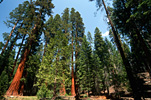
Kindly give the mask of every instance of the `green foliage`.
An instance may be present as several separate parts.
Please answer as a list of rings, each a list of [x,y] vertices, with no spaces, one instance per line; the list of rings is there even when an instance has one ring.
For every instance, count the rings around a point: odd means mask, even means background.
[[[64,66],[65,68],[69,66],[66,65],[68,64],[67,59],[69,55],[67,51],[68,49],[68,47],[63,47],[61,46],[64,41],[63,38],[63,33],[61,37],[60,35],[59,38],[57,34],[54,39],[52,37],[50,43],[51,44],[49,44],[46,52],[46,56],[45,56],[43,61],[41,65],[39,70],[39,74],[37,76],[40,80],[41,78],[43,79],[49,84],[55,83],[54,82],[55,78],[57,79],[59,83],[64,79],[62,75],[62,71],[63,72],[66,74],[68,74],[68,73],[67,69],[63,69]],[[60,40],[61,39],[63,40]]]
[[[44,27],[45,15],[51,15],[52,10],[54,6],[53,5],[51,2],[51,0],[39,0],[33,1],[31,0],[30,2],[28,1],[23,2],[23,4],[19,4],[19,6],[17,7],[11,12],[10,13],[9,19],[5,22],[8,27],[14,27],[11,32],[13,36],[9,37],[10,42],[9,42],[5,51],[2,58],[3,62],[0,65],[0,71],[1,73],[4,69],[8,75],[8,81],[11,82],[10,74],[13,70],[12,71],[14,64],[15,50],[12,48],[16,47],[16,41],[25,36],[25,41],[22,43],[25,44],[21,50],[20,57],[20,59],[16,62],[19,63],[23,61],[23,59],[24,59],[26,63],[22,66],[24,70],[24,73],[20,73],[23,74],[23,75],[20,81],[24,82],[25,84],[25,89],[28,93],[29,88],[31,91],[32,89],[35,91],[37,89],[33,89],[33,83],[34,84],[36,80],[36,79],[35,75],[38,69],[41,62],[41,55],[38,50],[40,45],[41,40],[40,40],[42,32]],[[29,54],[28,52],[25,56],[25,50],[29,50]],[[5,39],[8,35],[5,34]]]
[[[5,33],[7,32],[3,33],[3,36],[5,43],[9,37],[9,33]]]
[[[83,97],[86,98],[89,96],[86,94],[85,93]]]
[[[7,89],[9,84],[8,77],[8,76],[5,70],[1,73],[0,78],[0,97],[1,99],[4,95]],[[2,96],[2,97],[1,98],[1,96]]]
[[[82,43],[82,44],[79,55],[78,61],[77,65],[78,64],[77,68],[77,72],[76,74],[78,78],[78,83],[80,86],[81,91],[90,91],[91,89],[91,85],[90,87],[91,83],[92,76],[91,78],[91,76],[92,72],[91,74],[92,60],[92,52],[91,47],[87,40],[86,41],[86,36],[84,36]]]
[[[69,96],[70,95],[66,93],[65,96]]]
[[[87,100],[91,100],[89,97]]]
[[[93,44],[93,39],[90,32],[88,32],[87,35],[87,39],[91,46],[92,42]]]
[[[53,94],[53,92],[48,89],[46,85],[46,84],[43,83],[37,93],[37,98],[40,99],[48,98],[52,98]]]
[[[62,82],[64,85],[70,96],[71,84],[71,73],[70,69],[73,63],[75,74],[75,85],[79,85],[78,89],[80,92],[87,92],[92,91],[93,94],[99,94],[101,90],[107,90],[110,86],[114,86],[117,91],[122,86],[129,88],[126,71],[124,67],[122,59],[117,49],[110,41],[106,39],[104,40],[98,27],[95,29],[94,42],[94,50],[92,50],[93,40],[89,31],[86,38],[84,35],[84,25],[83,20],[79,12],[72,8],[70,12],[68,7],[65,9],[61,17],[58,13],[55,17],[51,16],[52,10],[55,6],[50,2],[53,0],[37,0],[35,1],[26,1],[13,10],[10,14],[9,20],[5,22],[8,27],[12,27],[16,24],[17,25],[14,31],[6,50],[3,56],[0,55],[0,71],[2,72],[0,78],[0,95],[3,95],[6,91],[10,82],[12,81],[9,75],[13,67],[15,54],[15,50],[10,48],[11,46],[18,47],[16,41],[22,38],[26,34],[23,48],[21,50],[20,58],[17,63],[18,64],[22,58],[25,50],[30,43],[30,52],[27,58],[25,65],[25,69],[22,77],[20,81],[25,83],[25,90],[29,92],[32,89],[36,90],[37,87],[33,87],[33,83],[34,84],[39,87],[39,91],[37,93],[38,98],[51,98],[53,94],[59,94],[59,90]],[[113,5],[114,8],[108,8],[108,10],[117,30],[119,33],[118,35],[125,55],[129,60],[133,68],[130,68],[135,72],[144,71],[148,70],[149,63],[148,56],[145,50],[150,50],[151,34],[151,22],[150,18],[151,14],[151,9],[150,11],[151,4],[150,0],[141,0],[134,2],[134,0],[129,0],[125,1],[121,0],[114,0]],[[43,48],[41,40],[41,36],[44,32],[45,46],[44,55],[43,53]],[[102,0],[96,0],[98,9],[102,6]],[[45,16],[46,14],[50,16],[49,20],[45,23]],[[8,33],[4,33],[4,41],[6,41],[8,37]],[[143,41],[138,36],[138,32],[145,42],[142,44]],[[0,41],[0,48],[1,50],[4,44]],[[74,61],[71,61],[71,52],[74,57]],[[144,47],[144,43],[148,49],[141,48],[139,47]],[[121,35],[124,36],[125,40],[120,38]],[[87,95],[83,96],[87,98]],[[114,36],[110,35],[112,38]],[[127,38],[129,43],[127,43]],[[71,48],[72,42],[73,44]]]
[[[103,76],[103,72],[105,65],[105,51],[106,53],[105,47],[105,43],[102,37],[100,30],[97,28],[96,27],[95,32],[94,47],[95,48],[94,55],[99,57],[99,59],[95,60],[99,63],[98,64],[97,68],[98,66],[97,71],[98,69],[100,74],[97,75],[99,76],[97,76],[99,80],[96,81],[100,81],[105,82],[102,80],[104,80]],[[99,84],[101,83],[99,83],[98,86],[101,86]]]
[[[150,68],[151,64],[150,61],[151,57],[150,48],[150,36],[151,38],[150,31],[151,33],[150,26],[151,22],[150,17],[151,16],[147,14],[150,14],[151,9],[148,9],[151,7],[150,3],[151,4],[150,0],[139,0],[141,1],[128,0],[124,2],[121,0],[114,0],[113,7],[113,12],[112,19],[116,27],[118,32],[122,35],[129,40],[129,45],[127,46],[124,40],[123,45],[124,46],[122,46],[125,52],[125,56],[128,58],[130,63],[131,63],[131,67],[129,68],[132,72],[134,74],[130,76],[133,77],[135,77],[133,78],[131,86],[136,87],[133,89],[133,93],[135,91],[137,95],[137,91],[143,91],[137,87],[141,87],[142,84],[137,80],[139,79],[133,80],[137,77],[136,74],[139,73],[149,71],[150,73]],[[116,74],[116,79],[119,79],[121,83],[123,83],[129,90],[129,85],[127,80],[126,79],[126,73],[119,71],[122,72],[117,75]],[[136,96],[141,96],[140,94]],[[120,83],[115,82],[118,84]],[[119,67],[118,63],[117,64]],[[130,50],[129,48],[130,46]]]
[[[71,92],[69,92],[69,95],[71,95]]]
[[[44,57],[40,67],[39,70],[38,74],[36,75],[38,79],[37,85],[40,86],[43,82],[48,84],[48,88],[54,92],[56,92],[58,93],[60,86],[61,83],[64,82],[64,84],[68,85],[69,75],[69,61],[68,59],[70,55],[70,47],[68,45],[68,40],[66,34],[62,32],[62,21],[60,17],[61,16],[57,14],[54,18],[55,19],[52,19],[54,23],[49,23],[54,25],[51,27],[52,33],[53,31],[54,36],[51,37],[47,48],[46,51],[46,55]],[[51,87],[56,87],[54,86],[58,87],[55,89],[58,91],[53,91],[55,90]]]
[[[69,20],[70,19],[69,16],[70,16],[69,13],[69,8],[66,8],[63,13],[62,18],[62,23],[63,31],[64,33],[68,33],[70,29],[70,25],[68,24],[70,23]]]
[[[0,51],[4,45],[1,41],[0,44]]]

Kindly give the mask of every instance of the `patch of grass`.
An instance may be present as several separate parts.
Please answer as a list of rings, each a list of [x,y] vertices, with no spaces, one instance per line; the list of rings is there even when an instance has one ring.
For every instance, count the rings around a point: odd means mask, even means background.
[[[39,99],[35,96],[19,96],[15,97],[4,97],[6,98],[2,100],[37,100]]]
[[[86,98],[89,96],[86,94],[85,93],[83,97]]]

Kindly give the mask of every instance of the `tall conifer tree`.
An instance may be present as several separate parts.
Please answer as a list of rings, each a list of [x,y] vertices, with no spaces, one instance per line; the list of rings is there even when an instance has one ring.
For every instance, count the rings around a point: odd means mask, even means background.
[[[28,38],[27,44],[24,50],[24,52],[22,56],[20,64],[19,63],[18,68],[10,86],[6,93],[6,95],[18,95],[18,91],[20,83],[20,80],[22,76],[24,70],[25,64],[26,61],[31,49],[34,49],[35,46],[33,45],[37,43],[36,41],[39,39],[40,34],[39,34],[43,28],[43,21],[46,19],[44,18],[46,14],[50,15],[51,13],[52,7],[53,9],[53,3],[52,5],[51,0],[47,1],[47,0],[40,1],[38,0],[34,2],[31,0],[31,1],[26,8],[28,9],[24,12],[29,16],[24,19],[25,21],[24,23],[25,29],[21,29],[21,32],[25,32],[28,33],[29,37]],[[35,11],[38,10],[38,13]]]

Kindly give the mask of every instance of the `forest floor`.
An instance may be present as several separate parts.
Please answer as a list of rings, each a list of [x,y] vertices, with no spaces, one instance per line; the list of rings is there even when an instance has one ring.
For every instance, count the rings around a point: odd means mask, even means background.
[[[80,99],[83,100],[134,100],[132,97],[132,95],[129,91],[128,93],[125,89],[121,89],[120,88],[121,92],[116,93],[113,87],[111,87],[109,88],[110,94],[109,96],[102,91],[101,93],[102,95],[95,96],[91,95],[88,97],[86,92],[86,94],[80,94]],[[5,96],[5,98],[1,100],[38,100],[37,96],[9,96],[11,97]],[[75,97],[73,96],[59,96],[54,100],[75,100]],[[114,98],[117,97],[119,95],[123,96],[121,97],[118,98],[120,99]],[[151,100],[151,98],[146,98],[143,100]],[[51,100],[50,98],[48,99],[40,99],[43,100]],[[107,92],[106,90],[105,92]]]
[[[80,98],[80,100],[133,100],[135,99],[131,97],[121,97],[121,99],[115,99],[111,98],[107,99],[107,97],[105,96],[89,96],[91,97]],[[14,97],[6,97],[3,99],[1,100],[38,100],[37,96],[18,96]],[[76,99],[72,96],[65,96],[63,97],[54,99],[57,100],[74,100]],[[151,100],[151,98],[146,98],[143,100]],[[50,99],[40,99],[43,100],[52,100]]]
[[[4,97],[6,98],[2,100],[37,100],[39,99],[35,96],[18,96],[14,97]],[[79,98],[82,100],[109,100],[111,99],[106,99],[106,96],[90,96],[92,97]],[[67,97],[62,97],[62,99],[55,99],[58,100],[75,100],[75,98],[71,96],[65,96]],[[48,100],[50,99],[45,99]]]
[[[117,95],[113,86],[112,85],[109,89],[110,93],[110,96],[109,96],[102,91],[101,93],[102,95],[95,96],[91,95],[90,94],[89,98],[87,93],[85,94],[80,94],[80,99],[83,100],[116,100],[118,99],[117,98],[115,99],[115,95],[116,97]],[[37,96],[9,96],[11,97],[5,96],[6,97],[2,100],[38,100]],[[123,96],[124,97],[119,97],[121,98],[117,100],[133,100],[135,100],[130,96],[132,96],[129,91],[128,93],[125,89],[121,89],[119,90],[123,92],[121,92]],[[75,97],[73,96],[59,96],[54,100],[75,100]],[[50,98],[48,99],[41,99],[44,100],[51,100]],[[151,100],[151,99],[145,99],[147,100]],[[105,91],[106,93],[108,92],[106,91]],[[119,94],[120,96],[120,91]]]
[[[6,97],[2,100],[38,100],[37,96],[17,96],[15,97]],[[89,97],[83,97],[79,99],[84,100],[118,100],[116,99],[107,99],[107,97],[105,96],[91,96]],[[54,100],[74,100],[76,99],[72,96],[66,96],[61,98],[57,98]],[[129,97],[123,97],[123,98],[119,100],[135,100],[133,98]],[[50,100],[48,99],[41,99],[44,100]],[[147,99],[145,100],[149,100],[151,99]]]
[[[81,100],[113,100],[117,100],[117,97],[116,99],[114,98],[115,96],[115,92],[112,86],[111,88],[110,86],[109,90],[110,92],[110,96],[108,96],[104,94],[103,93],[102,91],[102,95],[95,96],[91,95],[88,97],[87,98],[87,94],[81,94],[80,97]],[[6,97],[2,100],[38,100],[37,96],[9,96],[11,97],[5,96]],[[55,99],[56,100],[75,100],[74,96],[60,96]],[[125,97],[121,97],[120,100],[135,100],[130,96],[132,95],[126,95]],[[48,99],[41,99],[44,100],[50,100]]]

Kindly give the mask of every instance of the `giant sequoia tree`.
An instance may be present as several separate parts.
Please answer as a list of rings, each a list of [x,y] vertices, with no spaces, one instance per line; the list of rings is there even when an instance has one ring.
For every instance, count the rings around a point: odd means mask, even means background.
[[[71,41],[72,49],[72,59],[71,57],[72,61],[71,63],[72,63],[71,67],[72,65],[71,75],[72,79],[71,82],[72,80],[71,89],[71,93],[74,97],[75,95],[75,82],[74,69],[74,64],[73,60],[74,54],[74,36],[75,32],[74,34],[75,28],[74,30],[75,20],[75,16],[74,18],[75,14],[75,9],[73,8],[72,7],[71,12],[70,19],[72,27],[71,25],[71,33],[72,41],[71,39],[72,43]]]
[[[11,12],[10,12],[9,16],[10,14],[9,18],[6,23],[7,26],[12,27],[13,25],[13,28],[10,34],[7,39],[3,49],[2,50],[1,55],[2,53],[2,59],[1,57],[2,62],[0,64],[1,67],[0,70],[1,68],[0,73],[2,73],[7,72],[8,78],[4,80],[7,80],[8,82],[7,84],[10,85],[8,84],[9,82],[10,80],[11,82],[11,75],[12,77],[14,67],[13,64],[15,61],[14,62],[15,52],[14,53],[15,48],[13,48],[18,46],[16,45],[20,45],[15,42],[18,40],[21,38],[22,38],[22,36],[24,35],[20,34],[19,29],[22,27],[23,23],[23,19],[25,18],[25,14],[24,12],[26,11],[26,7],[28,4],[27,2],[23,2],[25,3],[21,4]],[[3,75],[4,74],[1,74],[1,78]],[[17,24],[16,22],[17,20]],[[5,84],[5,81],[4,82]]]
[[[42,1],[36,0],[38,1],[34,1],[29,2],[31,3],[27,2],[28,4],[26,8],[25,14],[26,12],[27,16],[24,20],[25,20],[24,23],[24,28],[25,26],[24,30],[23,27],[20,31],[25,33],[25,32],[29,35],[28,39],[26,43],[27,43],[24,49],[24,53],[22,55],[20,63],[18,66],[18,68],[14,77],[9,88],[6,93],[6,95],[18,95],[18,91],[20,84],[20,80],[22,76],[27,58],[31,50],[34,46],[34,44],[36,44],[38,39],[39,39],[40,34],[43,27],[43,21],[45,20],[44,17],[46,14],[50,15],[51,13],[52,7],[53,9],[53,4],[51,4],[51,0],[47,1],[47,0]]]
[[[75,92],[75,85],[76,87],[75,80],[76,75],[75,76],[74,72],[76,73],[77,66],[76,62],[77,64],[78,58],[77,60],[78,56],[78,49],[79,45],[82,41],[82,39],[84,32],[84,26],[83,21],[79,12],[75,12],[75,9],[73,8],[72,7],[70,15],[71,31],[71,37],[72,53],[72,79],[71,94],[74,96],[76,91],[76,94],[77,92],[76,90]],[[75,55],[75,61],[74,61],[73,57],[74,59],[74,53]],[[74,65],[75,67],[75,72],[74,69]]]

